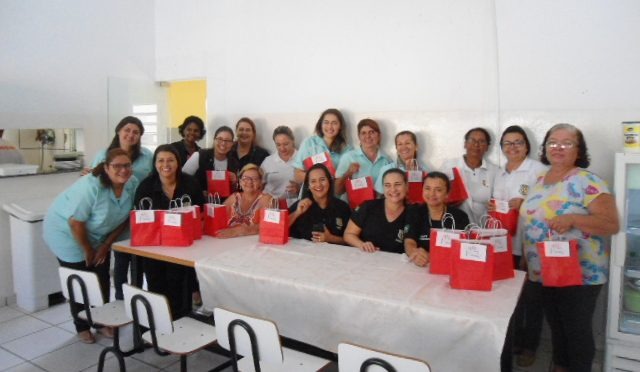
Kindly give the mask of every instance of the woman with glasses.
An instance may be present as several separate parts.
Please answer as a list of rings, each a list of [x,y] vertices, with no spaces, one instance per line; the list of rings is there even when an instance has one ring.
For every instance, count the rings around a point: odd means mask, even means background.
[[[495,176],[498,170],[498,167],[484,158],[491,142],[491,137],[488,131],[483,128],[477,127],[469,130],[464,137],[464,142],[465,154],[460,158],[447,160],[441,168],[444,173],[450,176],[452,175],[452,168],[457,167],[461,172],[462,179],[466,186],[469,192],[469,198],[458,206],[462,210],[467,214],[471,223],[479,224],[482,216],[487,213],[487,204],[490,200]]]
[[[183,139],[181,140],[170,144],[175,147],[180,157],[180,161],[183,166],[187,161],[190,156],[200,150],[200,146],[196,143],[205,137],[206,131],[203,120],[196,116],[188,116],[178,128],[179,132]]]
[[[192,155],[187,161],[182,168],[182,172],[190,175],[194,175],[198,181],[203,194],[208,195],[207,171],[227,171],[231,172],[231,182],[234,186],[237,181],[236,173],[240,169],[237,159],[230,155],[233,144],[234,134],[232,129],[227,126],[221,126],[214,132],[214,145],[213,149],[202,149]]]
[[[367,118],[360,121],[357,126],[360,147],[352,150],[346,153],[341,157],[340,162],[336,170],[336,194],[339,195],[344,193],[346,189],[346,183],[349,179],[370,176],[374,185],[381,174],[381,169],[392,162],[385,154],[380,151],[381,133],[378,123],[372,119]]]
[[[169,144],[158,146],[154,154],[154,168],[151,175],[142,181],[136,192],[134,205],[138,206],[143,198],[151,199],[153,209],[162,210],[169,210],[171,200],[182,198],[185,195],[189,196],[192,205],[202,206],[205,201],[197,181],[193,176],[182,173],[179,153],[175,147]],[[172,316],[177,319],[190,313],[191,309],[191,301],[185,301],[190,297],[184,293],[185,289],[189,289],[189,293],[195,292],[195,270],[183,266],[162,261],[144,258],[143,267],[149,290],[167,296],[170,305]]]
[[[306,174],[304,184],[304,194],[301,200],[293,204],[289,210],[290,237],[305,239],[315,242],[326,242],[334,244],[345,244],[343,235],[351,213],[349,206],[343,201],[335,197],[333,191],[333,180],[329,171],[325,165],[320,163],[312,166]]]
[[[519,210],[531,187],[535,184],[537,177],[546,171],[547,167],[537,160],[528,157],[531,147],[526,133],[520,126],[514,125],[505,129],[500,140],[501,149],[507,160],[506,164],[498,172],[494,183],[493,196],[495,200],[508,202],[509,210]],[[525,284],[514,315],[515,345],[514,349],[517,354],[516,362],[519,367],[527,367],[535,363],[535,355],[539,342],[543,319],[543,314],[540,302],[540,296],[535,287]],[[526,270],[526,262],[522,258],[522,227],[519,223],[515,236],[512,236],[513,244],[514,267]],[[488,202],[488,208],[490,212],[495,210],[495,202]]]
[[[99,279],[104,301],[108,302],[110,293],[109,266],[111,245],[125,229],[133,203],[135,191],[138,185],[138,180],[132,176],[132,163],[128,153],[120,147],[107,151],[105,160],[94,167],[91,174],[82,177],[56,198],[48,210],[43,222],[43,239],[59,261],[60,266],[80,270],[95,272]],[[87,322],[80,320],[74,321],[75,327],[81,341],[85,343],[94,343],[95,339]],[[81,304],[70,303],[71,311],[75,314],[84,309]],[[101,328],[99,332],[108,337],[113,335],[111,328]]]
[[[599,293],[608,279],[609,249],[606,238],[620,230],[615,201],[605,181],[586,169],[590,163],[586,142],[581,131],[571,124],[556,124],[546,134],[542,145],[540,161],[550,167],[547,172],[540,176],[530,190],[520,210],[520,216],[523,221],[523,234],[524,252],[528,267],[528,280],[541,290],[543,309],[551,330],[553,371],[591,371],[595,348],[592,327],[593,315]],[[546,286],[541,277],[542,268],[537,243],[549,240],[550,236],[567,241],[574,240],[578,242],[579,267],[582,275],[582,284],[563,287]]]
[[[218,232],[217,237],[222,238],[227,238],[250,235],[256,235],[259,231],[259,221],[258,210],[269,207],[272,199],[270,195],[262,193],[262,188],[263,172],[256,164],[248,164],[239,171],[239,177],[240,191],[236,192],[226,199],[224,203],[227,207],[229,219],[229,227]]]

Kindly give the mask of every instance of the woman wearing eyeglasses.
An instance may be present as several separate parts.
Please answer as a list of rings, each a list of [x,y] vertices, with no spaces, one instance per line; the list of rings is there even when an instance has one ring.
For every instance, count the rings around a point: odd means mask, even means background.
[[[132,174],[132,163],[128,153],[120,148],[108,150],[105,161],[95,166],[90,174],[80,178],[70,187],[57,197],[48,210],[43,222],[43,239],[59,261],[60,266],[80,270],[95,272],[99,279],[104,301],[108,302],[110,290],[109,267],[111,245],[125,229],[134,198],[134,194],[139,182]],[[79,339],[85,343],[94,343],[95,339],[87,322],[79,320],[74,323]],[[81,304],[70,303],[71,311],[77,313],[83,309]],[[113,335],[111,328],[101,328],[99,332],[108,337]]]
[[[524,252],[528,267],[528,280],[540,289],[544,312],[551,329],[552,343],[552,356],[555,372],[574,371],[591,371],[595,348],[592,329],[592,320],[598,296],[608,277],[609,249],[606,238],[620,230],[615,201],[605,181],[586,169],[590,163],[586,142],[581,131],[571,124],[556,124],[546,134],[542,145],[541,162],[550,166],[549,170],[538,178],[530,190],[520,210],[523,227]],[[541,264],[536,243],[548,240],[551,233],[565,240],[577,240],[580,269],[582,274],[582,285],[559,287],[544,286],[541,276]]]
[[[519,211],[521,205],[539,176],[548,168],[537,160],[529,158],[530,148],[530,143],[526,133],[520,126],[514,125],[505,129],[500,140],[501,149],[507,160],[506,164],[497,173],[493,190],[493,198],[499,201],[508,201],[509,209]],[[528,367],[534,363],[542,327],[543,315],[539,293],[526,283],[514,314],[515,350],[518,354],[516,362],[519,367]],[[526,270],[525,260],[521,260],[522,254],[522,226],[519,224],[516,234],[512,237],[513,241],[513,251],[515,267]],[[488,202],[488,211],[494,211],[496,205],[492,202]]]
[[[451,159],[445,162],[441,168],[442,172],[450,176],[452,175],[452,168],[456,167],[460,169],[462,178],[469,192],[469,198],[458,206],[462,210],[467,214],[471,223],[479,224],[481,217],[487,213],[487,204],[490,200],[495,176],[498,170],[497,166],[486,159],[484,157],[491,143],[491,138],[489,132],[483,128],[478,127],[469,130],[464,137],[464,141],[465,155],[457,159]]]
[[[229,217],[229,227],[218,232],[217,237],[222,238],[227,238],[258,234],[259,228],[258,210],[269,207],[272,199],[271,196],[262,192],[262,186],[263,172],[256,164],[247,164],[239,171],[239,177],[240,191],[236,192],[226,199],[224,203],[227,208]]]
[[[221,126],[214,132],[214,145],[213,149],[202,149],[192,155],[183,166],[182,171],[187,174],[195,176],[199,183],[204,196],[208,194],[207,175],[208,170],[228,171],[232,173],[231,178],[232,185],[236,185],[237,179],[236,174],[239,169],[239,163],[236,158],[230,155],[233,144],[234,134],[232,129],[227,126]]]

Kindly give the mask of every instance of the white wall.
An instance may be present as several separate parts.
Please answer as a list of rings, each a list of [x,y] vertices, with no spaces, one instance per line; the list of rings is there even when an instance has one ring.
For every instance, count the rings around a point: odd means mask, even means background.
[[[107,131],[107,78],[111,76],[150,79],[155,73],[155,47],[154,0],[51,0],[0,0],[0,82],[0,128],[83,128],[86,142],[86,161],[91,162],[97,150],[106,147],[113,135]],[[76,174],[0,180],[0,203],[37,196],[54,195],[77,178]],[[0,306],[13,294],[8,217],[4,211],[0,211]]]
[[[353,141],[356,121],[369,115],[385,124],[383,146],[388,154],[395,155],[391,136],[402,128],[419,132],[423,159],[433,166],[462,152],[462,135],[472,126],[484,126],[497,136],[507,125],[518,124],[527,127],[538,145],[547,129],[556,122],[571,122],[583,129],[590,147],[594,170],[611,182],[613,153],[621,149],[620,121],[640,118],[640,75],[635,71],[640,64],[640,2],[633,0],[566,0],[562,1],[506,0],[408,0],[392,3],[380,0],[337,1],[286,0],[266,2],[257,0],[221,1],[191,0],[179,3],[168,0],[156,1],[157,79],[166,80],[206,77],[208,84],[209,127],[235,123],[240,116],[253,116],[261,126],[259,135],[262,143],[273,150],[269,134],[275,126],[285,124],[294,127],[299,139],[310,133],[319,113],[329,106],[343,109],[349,119]],[[491,159],[499,161],[498,148],[491,149]]]

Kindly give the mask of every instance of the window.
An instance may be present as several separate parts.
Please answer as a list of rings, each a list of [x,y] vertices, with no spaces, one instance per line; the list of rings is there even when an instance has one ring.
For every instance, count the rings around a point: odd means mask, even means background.
[[[155,104],[143,104],[139,105],[133,105],[132,109],[133,115],[137,117],[142,121],[144,128],[144,134],[141,140],[141,145],[153,151],[156,149],[159,144],[158,133],[158,106]]]

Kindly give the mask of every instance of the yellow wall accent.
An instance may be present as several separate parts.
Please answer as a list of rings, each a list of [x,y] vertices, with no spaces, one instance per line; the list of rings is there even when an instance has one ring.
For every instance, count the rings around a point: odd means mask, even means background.
[[[188,81],[173,82],[169,83],[169,101],[170,123],[170,127],[178,127],[184,120],[187,116],[194,115],[200,117],[206,124],[206,80],[194,80]]]

